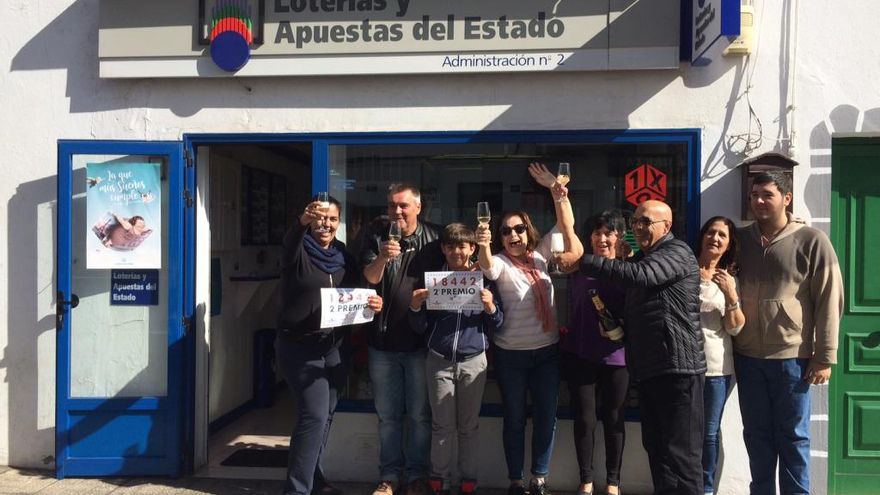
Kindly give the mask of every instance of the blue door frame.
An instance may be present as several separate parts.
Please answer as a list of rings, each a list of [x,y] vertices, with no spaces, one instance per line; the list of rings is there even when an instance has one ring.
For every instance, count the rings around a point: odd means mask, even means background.
[[[192,290],[185,286],[183,257],[185,241],[183,235],[185,202],[176,200],[185,192],[182,146],[180,142],[88,141],[61,140],[58,144],[57,276],[58,301],[56,392],[56,477],[61,478],[72,476],[131,476],[152,475],[175,476],[180,474],[184,453],[182,432],[186,422],[183,406],[185,375],[182,365],[184,356],[184,324],[192,313],[184,313],[184,295]],[[73,159],[75,155],[136,155],[163,156],[167,158],[168,202],[168,234],[163,249],[168,249],[167,392],[164,396],[81,398],[71,397],[71,311],[75,311],[71,269],[75,254],[72,250],[72,229]]]

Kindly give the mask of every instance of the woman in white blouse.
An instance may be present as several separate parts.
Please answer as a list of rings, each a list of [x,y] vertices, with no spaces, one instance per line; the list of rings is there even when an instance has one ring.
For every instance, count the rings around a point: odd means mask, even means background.
[[[704,406],[705,428],[703,447],[704,492],[710,494],[715,492],[715,477],[719,448],[718,437],[723,409],[732,387],[733,363],[731,336],[736,335],[743,327],[745,318],[740,307],[735,276],[737,249],[735,226],[732,220],[721,215],[708,219],[701,229],[696,256],[700,266],[701,278],[700,295],[701,307],[700,320],[705,339],[705,351],[707,367],[704,389]]]
[[[533,430],[531,442],[531,477],[529,495],[543,495],[547,492],[546,483],[553,446],[556,421],[556,411],[560,380],[559,330],[556,322],[553,288],[547,267],[551,255],[549,234],[543,240],[525,211],[509,211],[502,215],[498,231],[502,253],[493,256],[491,252],[491,232],[487,225],[477,229],[480,267],[487,278],[496,281],[506,316],[501,328],[493,334],[494,364],[503,401],[503,444],[510,482],[508,495],[524,495],[523,472],[527,396],[531,393],[533,408]],[[583,247],[574,232],[574,220],[567,190],[543,164],[531,163],[528,171],[537,182],[552,192],[557,220],[556,227],[563,235],[566,259],[577,259],[583,254]]]

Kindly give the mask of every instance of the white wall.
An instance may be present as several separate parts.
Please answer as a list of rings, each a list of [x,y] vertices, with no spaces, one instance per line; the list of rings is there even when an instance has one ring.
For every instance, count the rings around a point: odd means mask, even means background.
[[[756,1],[756,49],[750,58],[719,59],[707,67],[682,66],[681,71],[368,77],[102,81],[97,78],[97,0],[8,0],[0,5],[0,60],[9,61],[0,80],[3,179],[0,183],[0,228],[7,242],[0,243],[0,276],[7,296],[0,301],[0,462],[21,466],[51,466],[54,449],[54,385],[53,250],[56,144],[59,138],[177,140],[184,133],[219,132],[288,132],[434,130],[506,130],[608,128],[698,128],[702,130],[702,218],[715,214],[740,215],[739,175],[728,170],[741,160],[743,136],[759,132],[756,122],[749,123],[749,104],[762,124],[760,145],[753,151],[790,150],[801,164],[795,172],[795,213],[826,229],[829,212],[830,132],[880,131],[880,64],[876,64],[875,22],[880,16],[880,2],[853,0],[845,5],[800,0]],[[815,441],[814,478],[816,488],[824,487],[824,437]],[[738,426],[727,421],[726,442],[738,439]],[[824,414],[827,403],[821,391],[816,399],[816,414]],[[813,431],[824,432],[828,429],[819,421]]]

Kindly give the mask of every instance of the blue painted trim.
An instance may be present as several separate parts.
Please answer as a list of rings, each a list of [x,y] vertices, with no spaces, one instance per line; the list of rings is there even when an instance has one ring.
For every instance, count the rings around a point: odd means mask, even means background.
[[[57,231],[56,248],[57,263],[56,283],[57,291],[66,299],[70,299],[71,287],[71,247],[72,171],[69,152],[60,142],[57,147],[57,212],[56,227]],[[56,398],[65,398],[68,394],[70,375],[69,363],[70,335],[69,325],[70,317],[69,307],[64,308],[61,327],[56,329]],[[66,462],[69,451],[66,440],[68,432],[66,414],[62,414],[60,407],[56,406],[55,453],[57,479],[63,479],[66,474]]]
[[[735,37],[740,35],[741,31],[741,4],[740,0],[721,0],[721,5],[720,12],[721,18],[720,31],[722,35],[730,37]]]
[[[339,401],[336,412],[349,413],[361,413],[374,414],[376,413],[373,401],[360,399],[343,399]],[[485,417],[498,418],[503,417],[503,408],[502,404],[496,403],[485,403],[481,405],[480,413],[480,417]],[[638,408],[629,407],[625,409],[625,420],[631,422],[640,422],[640,413]],[[561,420],[569,420],[573,419],[573,415],[569,406],[558,406],[556,417]],[[531,408],[529,408],[528,415],[531,415]]]
[[[312,145],[312,192],[315,194],[320,191],[329,191],[330,187],[329,170],[330,170],[329,159],[329,146],[326,140],[315,140]]]
[[[89,398],[82,399],[70,397],[70,309],[65,307],[63,324],[57,333],[56,386],[56,477],[160,474],[168,476],[178,476],[180,471],[183,386],[181,382],[184,351],[181,345],[182,335],[181,319],[183,298],[183,247],[181,202],[169,200],[168,241],[168,374],[167,397]],[[58,147],[57,281],[57,288],[69,299],[71,290],[72,230],[72,171],[74,155],[143,155],[164,156],[168,158],[167,174],[169,199],[180,197],[183,183],[181,142],[173,142],[59,140]],[[70,458],[70,411],[82,414],[93,412],[100,414],[131,411],[154,411],[153,420],[165,424],[167,437],[163,439],[168,456],[164,458],[88,457]]]
[[[294,133],[272,134],[261,133],[243,134],[224,133],[210,134],[184,134],[183,139],[185,143],[190,143],[194,146],[216,144],[229,144],[307,142],[325,141],[329,144],[401,144],[410,142],[424,144],[445,143],[495,143],[515,140],[521,142],[546,142],[550,140],[557,143],[612,143],[623,137],[642,136],[653,136],[660,141],[668,141],[675,137],[681,139],[682,135],[699,131],[699,129],[683,128],[679,129],[637,129],[567,130],[555,131],[549,130],[527,131],[450,131],[428,132],[419,131],[401,132],[322,133]]]
[[[700,181],[702,165],[701,160],[701,134],[699,130],[694,130],[694,133],[690,136],[688,145],[689,155],[687,159],[688,172],[687,221],[687,241],[691,246],[695,246],[698,241],[701,215],[701,185]]]
[[[691,61],[692,57],[693,39],[693,0],[681,0],[680,6],[680,61]]]
[[[184,337],[185,341],[183,359],[184,366],[182,377],[184,393],[181,409],[183,419],[183,445],[181,450],[182,460],[182,473],[192,474],[194,469],[195,435],[194,423],[195,413],[196,343],[195,321],[196,309],[195,305],[196,237],[196,190],[197,168],[194,148],[191,143],[182,143],[184,158],[184,184],[193,202],[191,206],[184,204],[183,221],[183,234],[184,238],[183,253],[183,317],[189,324],[190,331]],[[191,163],[186,163],[186,156],[191,157]]]

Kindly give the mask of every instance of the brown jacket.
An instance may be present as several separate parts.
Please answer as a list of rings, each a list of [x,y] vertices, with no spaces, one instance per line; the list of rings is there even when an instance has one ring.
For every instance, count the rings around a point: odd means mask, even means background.
[[[734,351],[749,357],[771,359],[808,358],[818,363],[835,364],[839,325],[843,305],[843,288],[842,277],[837,257],[828,238],[823,232],[796,222],[789,215],[789,223],[772,241],[765,250],[761,244],[761,233],[757,223],[738,229],[741,301],[745,317],[745,327],[734,339]]]

